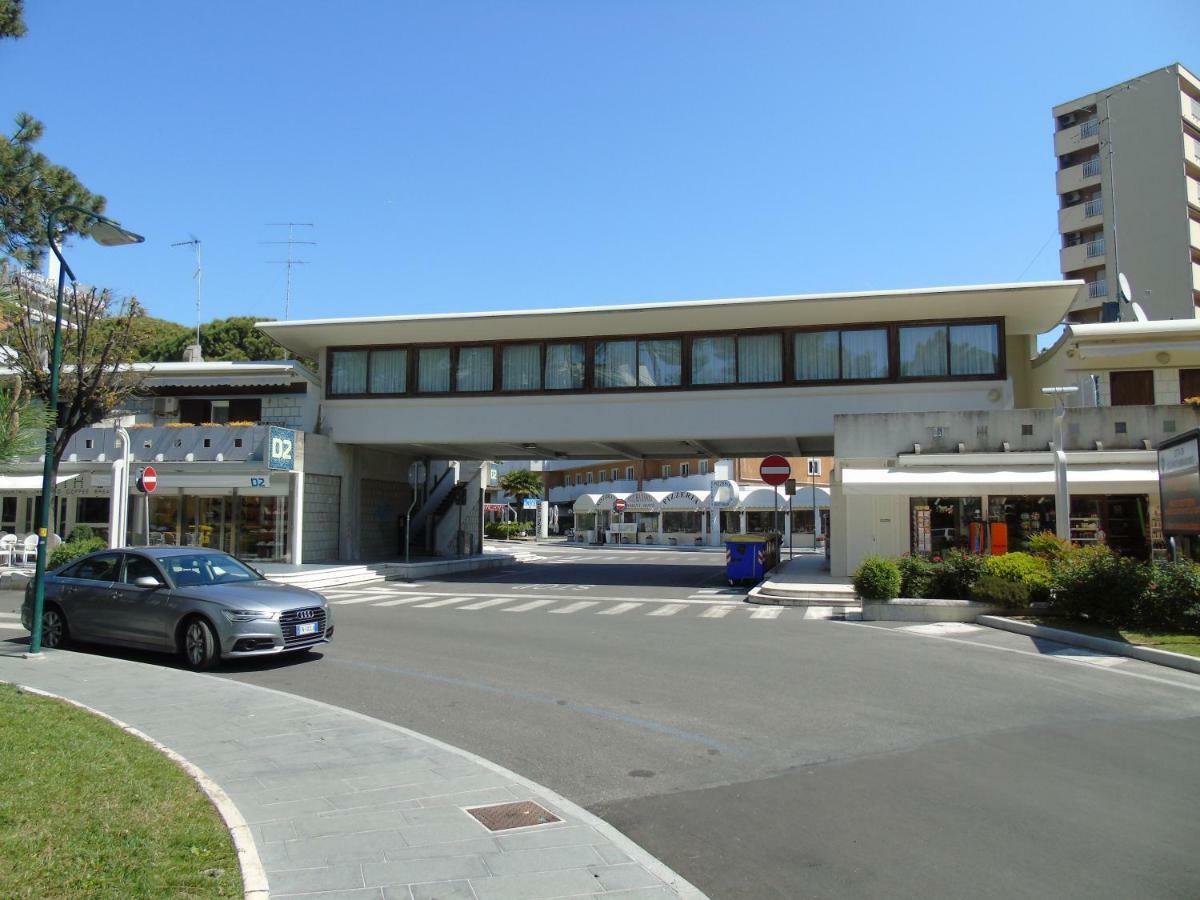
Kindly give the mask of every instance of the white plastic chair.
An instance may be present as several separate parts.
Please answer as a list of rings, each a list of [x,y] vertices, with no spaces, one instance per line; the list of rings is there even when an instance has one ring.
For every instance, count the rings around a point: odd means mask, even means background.
[[[25,537],[19,551],[22,557],[22,565],[28,564],[31,559],[36,560],[38,543],[38,536],[35,534],[30,534]]]
[[[12,567],[15,550],[19,539],[15,534],[5,533],[0,534],[0,557],[5,561],[5,565]]]

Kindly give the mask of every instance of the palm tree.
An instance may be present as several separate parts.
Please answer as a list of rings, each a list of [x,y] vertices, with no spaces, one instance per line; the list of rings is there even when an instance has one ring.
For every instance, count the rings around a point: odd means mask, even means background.
[[[507,494],[515,498],[520,506],[527,497],[539,497],[543,495],[544,487],[541,477],[536,473],[527,469],[515,469],[508,472],[499,479],[499,487]]]

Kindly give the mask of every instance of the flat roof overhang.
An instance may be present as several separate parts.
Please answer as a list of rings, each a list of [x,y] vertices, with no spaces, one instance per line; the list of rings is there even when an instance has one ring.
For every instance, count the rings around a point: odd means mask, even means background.
[[[590,307],[258,322],[255,326],[293,352],[314,358],[329,346],[365,346],[390,344],[554,339],[590,336],[875,323],[934,319],[988,317],[1004,318],[1006,334],[1042,334],[1061,322],[1084,284],[1080,280],[954,287],[683,301]]]

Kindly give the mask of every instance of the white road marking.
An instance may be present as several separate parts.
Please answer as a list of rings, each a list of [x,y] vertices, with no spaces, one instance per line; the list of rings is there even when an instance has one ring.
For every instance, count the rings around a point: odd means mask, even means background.
[[[373,604],[373,608],[398,606],[417,602],[432,599],[433,595],[424,595],[408,596]]]
[[[643,604],[639,602],[623,602],[604,610],[597,611],[597,615],[619,615],[625,612],[641,607]]]
[[[646,614],[650,616],[669,616],[674,615],[686,607],[682,604],[668,604]]]
[[[478,602],[459,607],[460,610],[474,610],[483,609],[511,602],[513,598],[510,596],[505,597],[496,597]]]
[[[472,596],[454,596],[437,600],[432,602],[419,604],[414,608],[432,608],[445,606],[468,601],[475,598]]]
[[[365,596],[356,596],[349,598],[330,601],[331,605],[350,605],[364,603],[373,603],[379,601],[382,595],[373,593]]]
[[[0,618],[19,618],[19,613],[13,612],[0,612]]]
[[[5,628],[19,630],[24,630],[24,627],[18,622],[0,622],[0,628]]]
[[[579,601],[560,608],[550,610],[547,612],[558,614],[569,614],[597,605],[598,601]]]
[[[948,635],[965,634],[982,631],[982,627],[960,622],[938,622],[926,624],[906,626],[901,626],[900,630],[927,635]]]
[[[1129,658],[1118,656],[1110,656],[1085,648],[1070,646],[1059,650],[1049,651],[1047,655],[1062,657],[1073,657],[1079,661],[1106,667],[1116,666],[1128,662]]]
[[[779,607],[774,608],[766,608],[758,609],[751,613],[750,619],[774,619],[779,617],[784,610]]]
[[[733,607],[729,606],[714,606],[701,612],[699,617],[708,618],[723,618],[733,611]]]
[[[541,586],[515,585],[516,591],[509,593],[473,590],[469,596],[460,591],[402,591],[390,591],[386,594],[376,595],[374,599],[380,599],[387,596],[457,597],[468,596],[479,598],[502,597],[516,601],[526,599],[529,595],[518,591],[541,590]],[[632,600],[642,603],[657,602],[667,602],[666,598],[630,598],[626,596],[589,595],[587,599],[596,601],[617,603]],[[699,599],[675,599],[668,601],[677,604],[707,606],[733,603],[728,599],[713,598]],[[583,598],[579,593],[561,594],[540,594],[540,599],[576,601]],[[585,590],[591,586],[571,586],[576,590]],[[336,603],[345,601],[332,601]]]
[[[833,617],[835,613],[834,608],[829,606],[811,606],[804,609],[803,619],[808,620],[815,620],[828,619]]]
[[[503,611],[510,612],[523,612],[539,608],[557,602],[553,599],[543,598],[504,609]]]

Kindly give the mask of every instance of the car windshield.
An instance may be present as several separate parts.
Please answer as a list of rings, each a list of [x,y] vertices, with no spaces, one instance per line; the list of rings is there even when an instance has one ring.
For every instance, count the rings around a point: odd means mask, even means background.
[[[159,560],[176,586],[181,587],[245,582],[261,580],[260,575],[230,555],[219,553],[198,553],[163,557]]]

